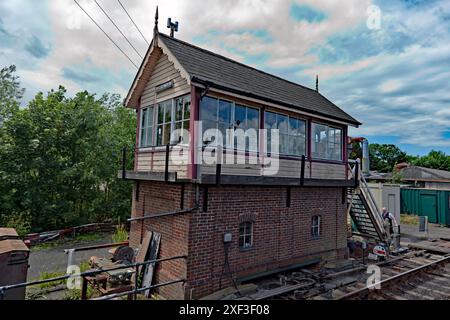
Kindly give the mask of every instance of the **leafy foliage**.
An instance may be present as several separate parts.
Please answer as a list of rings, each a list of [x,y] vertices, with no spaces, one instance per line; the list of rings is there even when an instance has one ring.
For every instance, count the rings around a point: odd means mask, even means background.
[[[14,65],[0,69],[0,124],[10,117],[19,110],[19,102],[22,97],[24,93],[25,89],[21,88],[18,80],[18,76],[14,75],[16,68]]]
[[[450,171],[450,155],[446,155],[445,152],[432,150],[428,155],[420,157],[418,157],[412,161],[413,164],[419,166],[435,169],[444,170]]]
[[[407,154],[394,145],[388,144],[370,144],[369,148],[370,164],[370,169],[381,172],[391,172],[396,164],[408,161],[407,160]]]
[[[26,214],[30,219],[31,229],[36,232],[93,222],[100,222],[128,216],[131,204],[131,184],[117,179],[117,173],[121,165],[121,151],[123,147],[134,148],[135,138],[135,115],[120,105],[120,96],[105,94],[99,99],[87,92],[80,92],[72,98],[66,98],[66,91],[62,86],[46,95],[39,93],[27,106],[8,113],[0,129],[0,224],[4,224],[14,217]],[[12,92],[11,87],[17,88],[16,77],[10,75],[1,77],[0,92]],[[1,103],[2,112],[6,113],[4,106],[18,104],[20,90],[15,94],[9,93],[4,97],[12,102]],[[129,165],[134,161],[130,156]],[[9,69],[11,74],[15,69]]]

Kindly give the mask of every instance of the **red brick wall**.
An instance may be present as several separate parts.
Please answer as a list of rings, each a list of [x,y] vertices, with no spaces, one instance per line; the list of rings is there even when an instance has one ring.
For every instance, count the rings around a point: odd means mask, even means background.
[[[162,217],[133,222],[131,223],[130,246],[138,248],[144,236],[145,231],[148,230],[161,234],[161,241],[158,259],[166,258],[188,254],[188,245],[189,215],[180,215],[176,216]],[[154,182],[140,182],[139,202],[134,197],[132,215],[134,217],[139,217],[145,215],[162,213],[176,211],[180,209],[181,195],[181,185],[177,185]],[[174,280],[186,278],[186,261],[182,259],[164,262],[158,264],[155,274],[154,283],[161,283]],[[184,297],[184,289],[183,284],[177,284],[166,286],[159,289],[159,293],[164,297],[168,299],[179,299]],[[192,190],[187,186],[184,201],[186,208],[192,205]]]
[[[166,218],[158,218],[145,221],[144,228],[163,234],[160,257],[168,257],[188,253],[187,267],[184,260],[165,264],[157,270],[157,281],[167,281],[186,276],[187,282],[184,288],[180,284],[177,289],[166,287],[160,290],[161,294],[167,298],[197,298],[220,289],[220,280],[224,263],[224,254],[223,235],[227,232],[232,233],[233,239],[229,251],[230,265],[234,276],[243,276],[296,264],[318,258],[333,259],[346,253],[347,242],[345,206],[342,202],[342,188],[291,188],[291,208],[286,207],[286,188],[270,187],[209,187],[208,210]],[[134,203],[133,216],[142,215],[143,195],[146,194],[146,214],[179,210],[181,186],[151,182],[141,183],[140,202]],[[254,221],[254,229],[253,248],[242,252],[238,246],[239,224],[249,219]],[[321,235],[319,239],[311,239],[311,220],[314,215],[321,215]],[[142,224],[138,222],[132,224],[131,244],[136,246],[140,241]],[[195,197],[194,185],[186,185],[185,207],[193,206]],[[229,279],[225,275],[222,280],[222,287],[230,286]],[[203,193],[200,187],[200,206],[203,202]]]

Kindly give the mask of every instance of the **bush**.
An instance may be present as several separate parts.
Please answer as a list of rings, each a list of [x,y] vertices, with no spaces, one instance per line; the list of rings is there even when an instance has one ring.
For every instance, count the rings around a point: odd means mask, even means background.
[[[32,221],[30,213],[26,212],[22,213],[3,216],[3,225],[4,225],[8,228],[14,228],[20,237],[22,238],[24,237],[31,232],[32,227],[31,225],[31,221]]]
[[[113,243],[117,243],[124,242],[128,240],[128,233],[125,226],[123,224],[119,224],[116,228],[116,229],[115,233],[112,236],[112,241]]]

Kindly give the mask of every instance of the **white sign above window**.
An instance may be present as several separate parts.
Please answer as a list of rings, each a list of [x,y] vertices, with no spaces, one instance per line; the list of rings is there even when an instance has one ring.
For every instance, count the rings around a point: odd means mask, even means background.
[[[155,89],[156,93],[160,93],[160,92],[173,88],[174,84],[173,80],[171,80],[155,87]]]

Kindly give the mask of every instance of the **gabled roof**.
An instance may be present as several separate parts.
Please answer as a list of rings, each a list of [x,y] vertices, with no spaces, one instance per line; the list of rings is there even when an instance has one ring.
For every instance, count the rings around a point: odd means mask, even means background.
[[[434,181],[446,181],[450,182],[450,171],[441,170],[422,167],[416,166],[410,166],[401,170],[402,177],[406,180],[411,180]]]
[[[356,126],[362,124],[315,90],[306,87],[256,69],[212,52],[163,34],[158,34],[158,46],[169,51],[171,56],[175,59],[181,70],[191,84],[198,84],[258,99],[292,108],[297,110],[340,121]],[[129,102],[135,88],[138,88],[135,83],[129,93],[125,104],[130,107]],[[143,74],[144,62],[139,73]],[[136,77],[135,82],[140,78]]]
[[[402,180],[409,181],[417,181],[440,182],[446,182],[450,183],[450,171],[441,170],[422,167],[418,166],[409,165],[400,169],[400,172]],[[372,172],[370,177],[367,179],[376,180],[387,180],[392,179],[392,173],[376,173]]]

